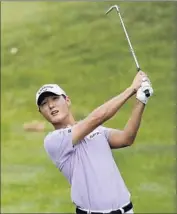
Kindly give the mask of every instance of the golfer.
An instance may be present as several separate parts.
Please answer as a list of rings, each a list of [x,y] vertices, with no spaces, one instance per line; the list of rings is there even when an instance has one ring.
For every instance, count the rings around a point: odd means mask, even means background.
[[[65,176],[71,186],[71,194],[72,202],[76,205],[76,214],[84,214],[91,213],[95,214],[106,213],[112,214],[133,213],[133,207],[130,194],[126,186],[112,155],[112,149],[118,149],[132,145],[134,141],[138,131],[145,106],[149,98],[146,97],[144,91],[149,88],[150,96],[154,93],[149,79],[145,73],[140,70],[135,77],[131,85],[120,94],[111,99],[91,112],[87,117],[80,121],[75,121],[74,117],[71,112],[71,100],[63,90],[57,84],[49,84],[41,87],[36,94],[36,103],[40,112],[48,122],[53,125],[55,130],[49,133],[44,140],[44,146],[47,153],[54,164]],[[105,122],[113,117],[126,102],[129,99],[135,95],[136,97],[136,103],[129,120],[123,130],[108,128],[101,125]]]

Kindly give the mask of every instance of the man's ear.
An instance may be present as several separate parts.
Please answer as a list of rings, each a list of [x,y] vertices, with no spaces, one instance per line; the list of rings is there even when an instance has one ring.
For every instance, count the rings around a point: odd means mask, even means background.
[[[71,106],[71,101],[69,97],[70,96],[65,96],[65,99],[69,107]]]

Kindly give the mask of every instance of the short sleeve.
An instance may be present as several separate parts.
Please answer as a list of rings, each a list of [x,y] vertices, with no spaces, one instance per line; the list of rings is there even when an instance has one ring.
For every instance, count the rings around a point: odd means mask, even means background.
[[[102,132],[105,136],[108,141],[110,130],[112,129],[102,126],[100,126],[100,128]]]
[[[74,147],[72,141],[72,133],[71,128],[65,128],[67,129],[56,130],[47,135],[45,139],[44,140],[44,147],[50,158],[56,166],[58,168],[61,170],[66,162],[68,161],[74,151]]]

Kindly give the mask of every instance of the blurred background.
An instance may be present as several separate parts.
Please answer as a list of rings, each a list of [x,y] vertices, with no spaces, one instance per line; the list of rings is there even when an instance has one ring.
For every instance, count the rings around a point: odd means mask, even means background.
[[[2,65],[1,72],[1,132],[2,184],[1,188],[2,195],[1,211],[5,213],[17,213],[74,212],[75,208],[70,200],[70,187],[64,177],[55,167],[49,159],[43,147],[43,138],[53,127],[44,121],[35,105],[35,94],[39,87],[46,83],[57,83],[65,90],[72,100],[72,110],[77,120],[81,119],[88,115],[92,110],[120,92],[130,85],[136,71],[135,65],[132,57],[118,16],[115,11],[105,17],[105,11],[112,5],[117,3],[120,7],[121,13],[141,67],[149,76],[154,88],[154,95],[147,105],[140,130],[135,143],[133,147],[113,151],[116,162],[131,193],[135,213],[176,213],[175,208],[176,201],[175,196],[175,146],[174,131],[175,123],[174,119],[175,111],[174,89],[175,85],[175,62],[174,49],[176,44],[174,35],[176,26],[175,20],[176,2],[171,2],[41,2],[5,2],[1,3],[1,61]],[[121,110],[120,113],[105,124],[105,126],[116,128],[123,128],[129,117],[136,98],[132,98]]]

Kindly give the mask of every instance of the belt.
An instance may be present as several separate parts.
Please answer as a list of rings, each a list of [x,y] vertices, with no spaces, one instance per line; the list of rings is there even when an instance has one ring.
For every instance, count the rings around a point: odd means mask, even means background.
[[[92,211],[89,212],[82,210],[77,207],[76,209],[76,213],[79,214],[89,214],[87,213],[92,214],[121,214],[125,213],[129,211],[133,208],[133,205],[131,201],[130,203],[123,207],[118,209],[119,210],[112,211],[107,213],[99,212],[90,212]]]

